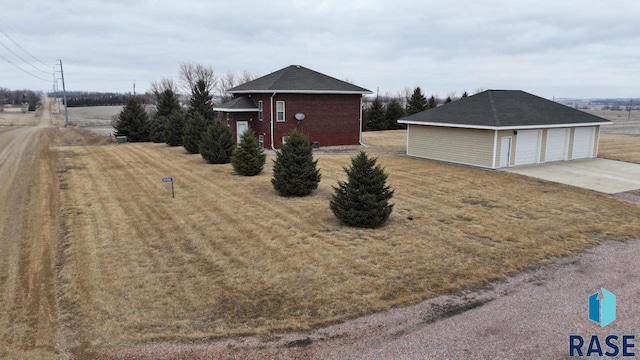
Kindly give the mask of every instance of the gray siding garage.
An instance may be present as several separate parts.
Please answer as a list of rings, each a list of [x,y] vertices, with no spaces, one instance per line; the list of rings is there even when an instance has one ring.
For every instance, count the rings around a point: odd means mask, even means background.
[[[547,100],[522,91],[502,90],[488,90],[481,93],[446,104],[442,106],[406,117],[397,122],[408,125],[407,146],[407,155],[437,160],[489,168],[500,168],[549,162],[596,157],[600,126],[611,124],[611,121]]]

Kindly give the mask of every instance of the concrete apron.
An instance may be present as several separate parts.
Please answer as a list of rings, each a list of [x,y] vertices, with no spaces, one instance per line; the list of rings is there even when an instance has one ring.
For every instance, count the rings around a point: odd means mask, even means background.
[[[556,162],[533,165],[520,166],[501,170],[550,181],[569,185],[593,190],[604,193],[611,194],[640,189],[640,164],[629,163],[618,161],[596,158],[597,159],[588,159]]]

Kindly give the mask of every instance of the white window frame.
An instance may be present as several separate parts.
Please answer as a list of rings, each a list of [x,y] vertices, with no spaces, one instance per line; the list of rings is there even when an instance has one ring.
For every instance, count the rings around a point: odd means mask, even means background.
[[[277,101],[276,104],[276,116],[277,122],[284,122],[286,118],[285,107],[285,101]],[[279,110],[280,105],[282,106],[282,110]],[[282,114],[281,118],[280,115],[280,114]]]
[[[285,145],[287,143],[289,136],[283,136],[282,139],[281,145]]]
[[[264,134],[263,136],[262,134],[258,136],[259,147],[264,148]]]
[[[259,121],[263,121],[263,102],[264,101],[260,100],[258,102],[258,119]]]

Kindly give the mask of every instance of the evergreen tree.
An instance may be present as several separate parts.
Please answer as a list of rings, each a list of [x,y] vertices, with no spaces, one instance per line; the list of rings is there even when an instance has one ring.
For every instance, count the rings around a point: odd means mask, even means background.
[[[436,99],[434,95],[433,95],[429,98],[427,108],[430,109],[437,107],[438,100]]]
[[[464,98],[468,97],[468,93],[465,91],[464,91],[461,97]]]
[[[114,125],[116,136],[126,136],[128,142],[140,142],[149,141],[149,131],[150,125],[148,116],[144,108],[136,97],[131,97],[128,101],[126,105],[120,113]]]
[[[262,172],[266,160],[266,156],[263,150],[259,145],[254,133],[251,129],[247,129],[241,136],[239,145],[232,151],[231,162],[235,171],[239,174],[245,176],[254,176]]]
[[[163,135],[164,140],[167,145],[171,146],[183,146],[183,141],[185,126],[185,116],[182,111],[178,110],[171,113],[166,119]]]
[[[379,97],[376,97],[372,103],[370,108],[368,111],[367,122],[364,130],[370,131],[374,131],[383,130],[386,128],[385,113],[385,109],[383,104]]]
[[[386,123],[386,129],[396,129],[401,128],[405,125],[399,123],[398,125],[397,120],[405,116],[405,111],[398,98],[394,98],[387,104],[386,109],[385,115]]]
[[[427,100],[422,92],[420,87],[416,87],[413,93],[407,103],[407,115],[412,115],[416,113],[421,112],[428,109],[427,104]]]
[[[192,116],[188,116],[184,132],[183,141],[183,145],[189,154],[195,154],[199,153],[199,147],[202,140],[203,135],[206,130],[206,125],[204,116],[201,113],[197,112]]]
[[[159,94],[156,107],[156,113],[151,121],[150,133],[151,141],[156,142],[165,142],[164,133],[166,125],[171,114],[182,111],[180,105],[179,100],[175,92],[171,88],[167,88]]]
[[[154,116],[150,122],[150,140],[155,143],[164,143],[164,133],[165,125],[167,121],[167,116]]]
[[[294,130],[289,134],[287,142],[281,146],[281,150],[277,152],[273,168],[273,177],[271,182],[275,190],[282,196],[288,197],[295,196],[306,196],[316,189],[321,178],[320,172],[317,168],[317,160],[313,160],[312,148],[307,137],[298,131]]]
[[[334,187],[335,192],[330,203],[331,210],[340,221],[347,226],[367,228],[376,228],[385,223],[392,211],[394,205],[388,203],[395,192],[386,184],[387,175],[381,167],[376,164],[377,159],[368,157],[366,152],[362,151],[352,158],[352,164],[350,168],[345,168],[348,178],[346,182],[338,181],[338,187]]]
[[[444,104],[448,103],[452,102],[452,98],[449,96],[448,95],[444,103],[446,103]]]
[[[235,146],[231,132],[228,127],[218,120],[214,120],[208,125],[201,142],[199,148],[201,156],[209,163],[216,164],[225,164],[230,162],[232,152]]]
[[[197,113],[202,114],[207,125],[215,118],[215,113],[213,109],[212,100],[212,95],[210,94],[206,84],[204,80],[199,79],[196,84],[192,90],[192,95],[190,101],[190,107],[188,111],[189,117],[193,117]]]

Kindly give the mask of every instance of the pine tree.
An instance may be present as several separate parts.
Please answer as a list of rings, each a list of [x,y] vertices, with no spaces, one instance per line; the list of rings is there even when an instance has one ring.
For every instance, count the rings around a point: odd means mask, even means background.
[[[376,97],[372,103],[371,107],[368,111],[367,122],[364,130],[370,131],[374,131],[383,130],[386,128],[385,119],[385,109],[383,104],[379,97]]]
[[[317,160],[313,160],[312,148],[307,137],[298,131],[294,130],[289,134],[287,142],[281,146],[281,150],[277,152],[273,168],[273,177],[271,182],[275,189],[281,195],[286,197],[297,196],[306,196],[316,189],[321,178],[321,174],[317,168]]]
[[[156,106],[156,113],[151,121],[150,136],[152,142],[165,142],[164,135],[164,131],[170,115],[177,111],[182,111],[178,97],[172,89],[165,89],[158,97],[158,102]]]
[[[434,95],[433,95],[429,98],[427,108],[430,109],[437,107],[438,100],[436,99]]]
[[[167,121],[167,116],[154,116],[150,122],[150,140],[155,143],[164,143],[164,131],[165,125]]]
[[[405,111],[398,98],[394,98],[387,104],[386,109],[385,115],[386,123],[386,129],[394,129],[403,128],[404,125],[397,123],[397,120],[405,116]]]
[[[452,102],[452,98],[449,96],[448,95],[444,103],[446,103],[444,104],[448,103]]]
[[[387,175],[381,167],[376,164],[377,158],[369,158],[366,152],[362,151],[357,155],[353,157],[351,167],[344,169],[348,177],[346,182],[338,181],[338,187],[334,187],[335,192],[330,203],[331,210],[340,221],[347,226],[367,228],[376,228],[384,224],[393,210],[393,204],[388,204],[394,193],[386,183]]]
[[[197,112],[192,116],[189,116],[186,123],[184,131],[183,141],[183,145],[189,154],[194,154],[199,153],[199,147],[202,140],[203,135],[206,130],[206,125],[204,116],[201,113]]]
[[[226,164],[230,162],[232,152],[235,146],[231,132],[228,127],[218,120],[214,120],[208,125],[201,142],[199,148],[201,156],[209,163],[216,164]]]
[[[245,176],[255,176],[262,172],[266,160],[266,156],[263,150],[259,145],[254,133],[251,129],[247,129],[241,136],[239,145],[232,151],[231,162],[235,171],[239,174]]]
[[[427,104],[427,100],[422,92],[420,87],[416,87],[413,93],[407,103],[407,115],[411,115],[428,109]]]
[[[212,96],[207,89],[206,83],[202,79],[197,81],[196,85],[192,90],[192,95],[190,101],[190,107],[188,113],[189,117],[193,117],[196,113],[200,113],[204,117],[205,125],[211,123],[215,117],[215,113],[213,109],[212,100]]]
[[[171,146],[182,146],[185,127],[185,116],[182,111],[173,111],[166,119],[163,135],[164,140],[167,145]]]
[[[139,100],[135,97],[130,97],[126,105],[120,113],[114,125],[116,136],[126,136],[128,142],[141,142],[150,141],[149,132],[150,125],[148,116]]]
[[[468,93],[465,91],[464,91],[461,97],[464,98],[468,97]]]

